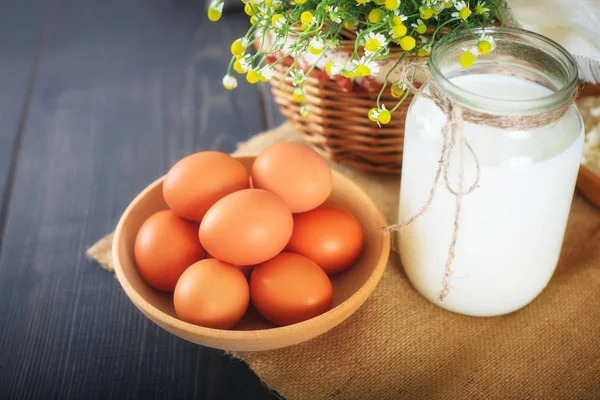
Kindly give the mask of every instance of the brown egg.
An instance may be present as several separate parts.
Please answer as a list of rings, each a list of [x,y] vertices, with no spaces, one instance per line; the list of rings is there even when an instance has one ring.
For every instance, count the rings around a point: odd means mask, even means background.
[[[179,319],[193,324],[216,329],[230,329],[236,325],[246,312],[249,304],[249,287],[246,278],[240,270],[234,266],[215,259],[207,259],[198,262],[189,267],[181,276],[175,288],[173,299],[176,313]]]
[[[149,217],[142,225],[137,234],[134,246],[134,252],[137,268],[145,281],[158,290],[172,292],[181,274],[192,264],[204,258],[206,254],[197,237],[198,224],[190,222],[179,217],[171,210],[164,210],[156,213]]]
[[[329,206],[323,206],[305,213],[294,215],[294,227],[292,236],[287,246],[288,250],[305,256],[315,262],[329,275],[336,274],[350,267],[360,256],[363,246],[363,232],[360,224],[351,214],[344,210]]]
[[[200,225],[198,234],[200,241],[205,249],[216,258],[231,264],[239,266],[247,266],[261,263],[275,256],[284,249],[291,235],[293,227],[293,216],[283,200],[273,193],[257,189],[246,189],[228,195],[217,202],[209,209]]]
[[[214,151],[205,151],[190,155],[177,162],[168,172],[163,184],[163,195],[168,206],[180,216],[199,223],[207,211],[215,202],[226,195],[236,191],[248,188],[250,184],[247,171],[239,161],[225,153]]]
[[[308,146],[300,143],[290,142],[284,142],[270,146],[257,157],[252,168],[252,180],[254,187],[267,190],[277,194],[284,200],[293,213],[305,212],[315,208],[325,202],[332,190],[332,173],[326,161],[316,152]]]
[[[317,316],[331,309],[333,300],[333,287],[328,277],[320,267],[312,261],[305,257],[297,254],[284,252],[270,260],[256,267],[252,273],[250,280],[251,301],[262,316],[268,320],[278,325],[288,325],[304,321]]]

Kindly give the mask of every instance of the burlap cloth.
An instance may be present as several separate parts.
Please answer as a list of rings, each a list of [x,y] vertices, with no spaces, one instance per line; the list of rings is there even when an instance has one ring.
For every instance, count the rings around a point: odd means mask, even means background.
[[[457,315],[441,309],[428,302],[413,289],[402,270],[397,253],[393,252],[383,278],[370,298],[352,317],[325,335],[297,346],[273,351],[231,354],[245,361],[264,383],[287,399],[403,399],[407,398],[442,399],[532,398],[539,399],[600,399],[600,212],[576,193],[573,205],[560,263],[549,285],[535,301],[525,308],[510,315],[492,318],[476,318]],[[396,219],[399,179],[362,173],[352,168],[331,164],[365,188],[379,204],[390,222]],[[239,146],[238,152],[255,153],[275,142],[300,140],[297,132],[287,123],[277,129],[258,135]],[[110,270],[110,235],[89,250],[89,254]]]

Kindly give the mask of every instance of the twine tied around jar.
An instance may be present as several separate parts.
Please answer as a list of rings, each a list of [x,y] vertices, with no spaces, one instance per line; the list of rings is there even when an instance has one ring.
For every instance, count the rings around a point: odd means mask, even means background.
[[[460,226],[460,218],[463,196],[467,195],[474,191],[479,185],[481,177],[481,170],[478,158],[463,133],[462,124],[465,121],[475,124],[484,125],[511,131],[528,130],[545,126],[557,121],[567,112],[575,100],[576,92],[561,106],[549,111],[532,115],[496,115],[472,110],[462,106],[445,95],[442,89],[435,81],[426,65],[422,63],[407,63],[403,68],[400,75],[400,81],[416,96],[421,96],[430,100],[437,105],[448,119],[442,128],[442,146],[441,155],[427,200],[421,207],[416,214],[405,220],[384,228],[388,232],[398,231],[412,223],[427,212],[434,200],[439,182],[443,178],[445,188],[455,197],[455,211],[452,235],[445,264],[441,290],[438,297],[438,301],[444,301],[451,289],[450,280],[453,274],[452,269]],[[464,170],[464,148],[473,159],[476,171],[474,180],[467,188],[463,190]],[[448,176],[451,156],[458,144],[459,148],[459,166],[456,189],[451,186]],[[424,80],[418,89],[412,80],[416,71],[421,72]],[[425,86],[429,89],[429,94],[423,90]]]

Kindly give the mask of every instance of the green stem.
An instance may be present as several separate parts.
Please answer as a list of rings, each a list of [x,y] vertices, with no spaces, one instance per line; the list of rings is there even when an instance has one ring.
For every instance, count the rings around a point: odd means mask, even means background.
[[[403,53],[401,57],[400,57],[389,71],[388,71],[384,80],[384,83],[377,97],[376,104],[377,108],[380,108],[380,101],[381,97],[387,86],[389,81],[389,77],[392,71],[393,71],[397,68],[400,63],[404,58],[406,54],[407,53]]]

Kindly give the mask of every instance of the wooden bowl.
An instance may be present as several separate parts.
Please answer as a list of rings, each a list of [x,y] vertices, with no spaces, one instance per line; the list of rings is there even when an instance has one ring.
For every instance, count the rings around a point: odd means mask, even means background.
[[[134,259],[134,241],[140,226],[152,214],[167,207],[162,195],[163,177],[152,183],[133,200],[120,219],[115,232],[113,244],[113,260],[117,278],[129,298],[146,316],[162,328],[179,337],[205,346],[232,351],[250,351],[267,350],[291,346],[314,338],[330,330],[352,315],[367,299],[381,279],[389,256],[390,246],[389,234],[380,231],[386,224],[386,219],[376,204],[365,191],[349,179],[333,171],[333,190],[327,204],[342,208],[353,214],[361,224],[364,232],[364,248],[360,259],[348,270],[331,278],[334,290],[333,308],[324,314],[303,322],[283,327],[277,327],[264,320],[252,307],[233,330],[223,330],[207,328],[180,321],[176,316],[171,294],[159,292],[148,285],[138,273]],[[238,156],[249,172],[255,156]]]
[[[577,180],[577,187],[588,200],[600,208],[600,176],[596,174],[584,165],[581,163]]]
[[[600,208],[600,176],[595,173],[583,164],[581,164],[579,170],[577,181],[577,187],[588,200]],[[600,84],[585,84],[579,89],[578,98],[593,96],[600,96]]]

